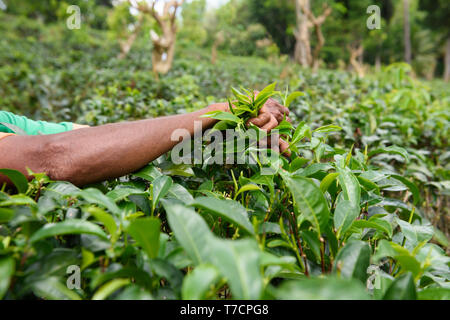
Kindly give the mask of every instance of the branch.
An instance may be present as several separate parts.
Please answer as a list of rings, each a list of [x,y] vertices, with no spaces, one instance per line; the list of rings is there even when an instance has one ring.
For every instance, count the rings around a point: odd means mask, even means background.
[[[178,8],[182,6],[184,2],[184,0],[179,0],[181,1],[175,0],[171,2],[168,3],[175,8],[174,9],[173,13],[170,16],[172,27],[176,26],[175,25],[176,14],[178,9]],[[167,3],[166,4],[167,6]]]
[[[364,48],[362,44],[360,43],[358,43],[354,45],[347,45],[347,49],[349,50],[351,55],[351,59],[355,59],[363,53]]]
[[[320,16],[317,19],[314,15],[306,6],[304,3],[300,3],[302,10],[306,15],[308,19],[312,24],[311,27],[314,26],[318,27],[319,26],[324,23],[324,22],[328,16],[332,13],[332,8],[330,7],[326,4],[325,3],[323,7],[324,9],[324,13]]]
[[[147,2],[137,1],[137,6],[133,5],[135,1],[129,0],[128,1],[133,8],[143,13],[151,14],[152,16],[157,22],[160,26],[162,24],[162,20],[160,16],[155,8],[156,2],[156,0],[152,0],[151,6],[149,6]]]
[[[324,7],[324,13],[316,19],[317,24],[319,24],[320,25],[324,23],[327,18],[332,12],[332,8],[325,4]]]

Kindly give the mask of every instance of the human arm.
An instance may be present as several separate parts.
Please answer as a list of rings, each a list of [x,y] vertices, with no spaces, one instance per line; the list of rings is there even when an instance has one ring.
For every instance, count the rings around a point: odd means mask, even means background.
[[[72,130],[76,130],[91,127],[88,125],[82,125],[74,123],[73,122],[72,129]]]
[[[144,120],[103,125],[96,127],[89,127],[57,134],[34,136],[10,136],[0,141],[0,168],[7,168],[14,169],[26,174],[28,166],[33,172],[46,172],[51,179],[69,181],[77,185],[83,185],[112,178],[119,177],[139,169],[174,147],[180,141],[172,141],[171,136],[176,129],[186,129],[192,136],[194,132],[194,121],[201,121],[203,129],[211,127],[217,120],[201,117],[204,113],[217,110],[227,110],[226,104],[214,104],[202,110],[187,114]],[[6,177],[0,176],[0,183],[6,182]]]
[[[218,103],[193,113],[138,121],[117,123],[93,127],[84,127],[58,134],[31,136],[10,136],[0,141],[0,168],[8,168],[17,170],[27,175],[27,166],[34,172],[44,172],[53,180],[69,181],[79,186],[122,176],[139,169],[173,148],[180,141],[171,139],[172,133],[178,129],[185,129],[192,136],[194,132],[194,121],[200,121],[202,129],[210,128],[217,122],[213,118],[200,117],[206,113],[213,111],[229,111],[226,103]],[[276,127],[288,112],[286,108],[271,100],[261,109],[259,116],[250,122],[268,131]],[[0,184],[8,181],[5,176],[0,175]],[[281,152],[285,148],[280,141]]]

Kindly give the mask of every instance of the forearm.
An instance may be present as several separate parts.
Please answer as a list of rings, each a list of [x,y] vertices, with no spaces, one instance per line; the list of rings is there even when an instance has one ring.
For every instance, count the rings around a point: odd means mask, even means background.
[[[119,123],[81,129],[53,135],[30,137],[11,137],[3,141],[2,150],[15,150],[14,158],[20,160],[15,162],[13,168],[25,172],[27,166],[35,172],[46,172],[52,179],[69,181],[78,185],[82,185],[124,175],[139,169],[158,157],[172,149],[178,142],[171,139],[172,133],[177,129],[186,129],[192,136],[194,132],[194,121],[201,121],[203,130],[210,127],[217,121],[210,118],[204,118],[200,116],[209,111],[226,109],[226,104],[217,104],[194,113],[130,122]],[[20,144],[21,148],[7,147],[8,143]]]

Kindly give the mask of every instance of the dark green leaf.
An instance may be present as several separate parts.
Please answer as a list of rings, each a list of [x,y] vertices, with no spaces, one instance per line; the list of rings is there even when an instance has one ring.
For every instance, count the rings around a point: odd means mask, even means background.
[[[9,287],[11,280],[12,276],[14,275],[15,269],[15,262],[14,258],[6,256],[7,257],[1,257],[0,260],[0,300],[4,297]]]
[[[167,176],[160,176],[155,179],[152,184],[153,189],[152,190],[152,206],[153,210],[154,210],[160,199],[164,197],[169,191],[172,186],[173,182],[171,178]]]
[[[391,147],[386,147],[377,149],[372,151],[367,155],[370,157],[372,157],[378,154],[384,153],[393,154],[397,154],[403,157],[406,161],[407,162],[409,162],[409,156],[406,150],[403,148],[395,146],[389,146]]]
[[[290,176],[286,173],[282,173],[282,177],[293,196],[295,202],[299,209],[301,214],[315,226],[320,234],[320,230],[325,230],[328,223],[329,216],[330,214],[327,202],[321,190],[311,179],[300,176]]]
[[[182,298],[185,300],[201,300],[205,299],[208,292],[211,288],[217,281],[219,277],[219,273],[217,269],[211,265],[203,264],[198,266],[189,274],[184,278],[182,290]]]
[[[31,236],[30,241],[32,243],[50,237],[59,235],[74,234],[90,234],[95,235],[101,238],[106,240],[107,236],[100,227],[90,222],[83,220],[75,219],[71,219],[56,223],[46,224]]]
[[[283,283],[279,288],[275,290],[275,298],[283,300],[368,300],[369,296],[364,287],[359,281],[347,279],[325,278],[321,279],[317,278],[295,281],[288,281]]]
[[[365,284],[368,276],[367,271],[370,263],[370,259],[371,251],[369,246],[366,242],[360,241],[351,241],[344,246],[338,253],[336,258],[334,267],[340,277],[345,278],[352,278],[360,280],[361,282]]]
[[[342,200],[338,202],[333,217],[334,221],[334,225],[337,230],[338,228],[337,236],[344,235],[349,228],[350,228],[352,224],[359,215],[360,211],[359,207],[354,206],[349,200]]]
[[[140,218],[142,219],[137,219],[130,223],[127,231],[133,238],[145,251],[150,258],[154,258],[157,257],[159,248],[160,231],[161,223],[159,219],[155,218]]]
[[[352,172],[351,170],[345,167],[345,168],[337,168],[339,175],[338,180],[342,188],[343,194],[345,200],[349,200],[354,206],[358,208],[360,207],[361,191],[360,186],[358,180]]]
[[[0,173],[8,177],[11,181],[16,187],[19,193],[26,193],[28,188],[28,181],[26,177],[20,172],[16,170],[8,169],[0,169]]]
[[[396,278],[386,292],[383,298],[385,300],[416,300],[417,298],[416,289],[413,276],[411,273],[406,273]]]
[[[205,209],[218,216],[219,216],[241,228],[250,234],[254,234],[253,226],[248,219],[247,211],[241,204],[235,201],[231,200],[223,200],[215,198],[209,197],[199,197],[189,204],[198,208]]]

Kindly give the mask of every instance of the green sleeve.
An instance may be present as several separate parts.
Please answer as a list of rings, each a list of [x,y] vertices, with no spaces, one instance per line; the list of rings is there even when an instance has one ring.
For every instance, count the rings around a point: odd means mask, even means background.
[[[70,122],[53,123],[42,121],[37,121],[31,120],[23,116],[19,116],[9,112],[4,111],[0,111],[0,122],[11,124],[23,130],[26,134],[30,135],[34,135],[45,134],[43,135],[54,134],[69,131],[73,129],[73,124]],[[0,132],[7,132],[14,133],[13,131],[6,127],[0,124]]]

